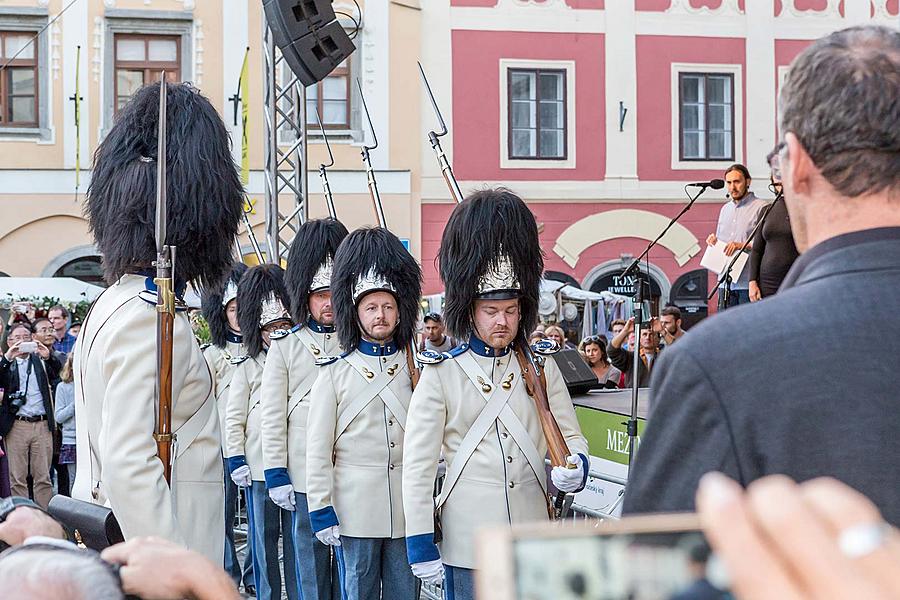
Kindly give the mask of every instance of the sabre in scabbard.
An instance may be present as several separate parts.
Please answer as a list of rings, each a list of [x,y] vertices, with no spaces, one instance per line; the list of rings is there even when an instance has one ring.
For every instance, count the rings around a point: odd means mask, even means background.
[[[377,186],[374,170],[371,162],[370,151],[378,148],[378,141],[367,106],[359,79],[357,79],[357,84],[365,113],[375,145],[369,146],[364,143],[362,147],[361,153],[366,171],[369,191],[375,210],[378,221],[380,227],[387,228],[383,206]]]
[[[418,62],[421,78],[429,97],[434,112],[438,120],[440,127],[440,132],[429,131],[428,138],[436,157],[444,179],[453,198],[457,203],[461,203],[464,198],[447,157],[442,148],[439,138],[447,134],[448,129],[436,101],[420,61]]]
[[[154,435],[158,455],[162,463],[166,482],[171,484],[174,438],[172,432],[172,374],[175,307],[174,275],[175,247],[166,244],[167,205],[166,152],[167,124],[167,96],[166,73],[162,72],[160,82],[159,114],[158,121],[157,175],[156,223],[155,237],[157,254],[155,263],[156,271],[155,283],[157,288],[157,379],[156,383],[157,419]]]
[[[315,107],[316,118],[328,152],[329,160],[328,164],[321,163],[319,166],[319,174],[322,184],[324,194],[329,214],[332,219],[337,219],[333,196],[327,176],[327,169],[334,165],[334,159],[328,138],[317,107]]]

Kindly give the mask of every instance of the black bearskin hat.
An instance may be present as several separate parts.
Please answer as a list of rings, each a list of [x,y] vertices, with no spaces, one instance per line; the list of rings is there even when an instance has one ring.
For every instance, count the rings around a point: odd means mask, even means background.
[[[249,268],[238,284],[237,298],[238,308],[238,317],[245,349],[250,356],[257,356],[263,349],[261,329],[264,325],[280,319],[290,320],[287,310],[288,295],[284,283],[284,271],[279,265],[264,264]],[[266,320],[261,324],[261,319]]]
[[[369,292],[380,290],[392,292],[398,304],[399,322],[392,341],[400,348],[404,348],[414,339],[421,295],[421,269],[412,256],[394,234],[383,228],[363,228],[350,233],[340,245],[337,252],[332,280],[332,299],[335,310],[335,323],[340,344],[347,351],[357,348],[361,338],[360,326],[357,314],[357,300]],[[354,292],[360,280],[372,275],[377,280],[366,286],[365,292],[359,296]]]
[[[231,286],[237,286],[242,276],[247,270],[247,266],[240,261],[233,264],[231,272],[225,282],[214,288],[207,288],[201,296],[202,313],[209,326],[211,344],[222,348],[226,347],[226,338],[228,330],[228,324],[225,312],[225,306],[227,302],[224,298],[227,290],[231,289]]]
[[[181,281],[192,282],[200,289],[217,286],[225,277],[233,262],[234,242],[242,209],[243,191],[230,151],[229,136],[219,115],[208,100],[189,84],[167,84],[167,209],[166,242],[177,247],[174,275]],[[85,210],[90,227],[101,253],[105,278],[110,284],[132,269],[151,269],[156,256],[155,229],[158,127],[160,83],[142,87],[117,115],[114,125],[96,151]]]
[[[522,199],[508,189],[496,188],[473,192],[455,208],[444,230],[438,255],[440,274],[445,286],[444,318],[450,334],[458,339],[466,340],[474,330],[472,315],[475,301],[480,298],[519,298],[521,318],[519,326],[519,335],[531,332],[539,322],[537,310],[543,261],[535,218]],[[484,281],[485,275],[490,276],[490,281]]]
[[[291,244],[285,275],[285,285],[289,292],[291,302],[290,311],[296,323],[305,323],[309,317],[308,301],[312,282],[319,269],[329,258],[333,260],[339,245],[348,234],[348,230],[340,221],[330,218],[305,221],[299,228]]]

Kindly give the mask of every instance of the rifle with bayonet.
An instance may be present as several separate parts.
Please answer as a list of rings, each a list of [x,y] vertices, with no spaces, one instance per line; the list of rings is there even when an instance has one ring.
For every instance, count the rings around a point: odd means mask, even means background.
[[[359,80],[357,78],[357,83],[366,117],[374,140],[374,146],[368,146],[364,143],[361,152],[367,175],[369,191],[380,227],[387,229],[383,206],[378,190],[374,171],[371,161],[369,151],[377,148],[378,144],[377,138]],[[420,370],[416,365],[414,358],[414,346],[411,341],[406,350],[407,365],[413,390],[419,382]]]
[[[172,423],[172,379],[175,306],[174,271],[176,248],[166,244],[166,231],[167,217],[166,204],[167,192],[166,167],[166,130],[167,94],[166,73],[162,71],[160,84],[157,162],[157,192],[155,237],[157,254],[155,283],[157,288],[157,374],[156,389],[157,419],[153,436],[157,446],[157,454],[162,463],[165,480],[171,486],[173,442]]]
[[[515,344],[515,354],[529,394],[534,401],[543,433],[548,445],[548,452],[552,466],[573,467],[567,461],[569,451],[566,441],[550,408],[545,375],[531,348],[521,335]],[[440,126],[440,132],[429,131],[428,138],[437,158],[443,177],[454,200],[460,204],[464,199],[448,159],[441,146],[439,138],[449,133],[422,66],[420,62],[418,62],[421,78]],[[552,519],[563,517],[565,493],[560,492],[548,508]]]
[[[379,226],[386,229],[386,221],[380,196],[377,186],[374,169],[371,162],[370,151],[378,148],[378,141],[367,106],[359,79],[357,79],[357,84],[364,109],[374,143],[374,145],[369,146],[364,142],[362,146],[361,154],[366,171],[369,191],[375,210]]]
[[[464,198],[457,181],[453,173],[452,168],[446,155],[442,148],[439,138],[447,134],[448,129],[435,99],[421,63],[422,62],[418,62],[421,78],[429,97],[434,112],[438,120],[440,127],[440,133],[431,130],[428,134],[428,138],[437,159],[443,177],[452,197],[457,203],[461,203]]]

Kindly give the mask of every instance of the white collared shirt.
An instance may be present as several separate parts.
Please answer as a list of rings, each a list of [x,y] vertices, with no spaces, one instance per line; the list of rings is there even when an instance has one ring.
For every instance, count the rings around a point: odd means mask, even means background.
[[[44,400],[39,385],[35,368],[32,368],[29,374],[29,366],[31,355],[16,358],[16,362],[19,378],[19,391],[27,391],[26,398],[26,403],[18,411],[17,416],[29,417],[46,415],[44,404]]]

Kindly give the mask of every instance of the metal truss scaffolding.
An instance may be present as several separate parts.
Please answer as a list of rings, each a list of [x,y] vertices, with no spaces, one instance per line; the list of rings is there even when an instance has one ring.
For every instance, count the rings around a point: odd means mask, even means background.
[[[276,45],[270,28],[265,23],[263,32],[264,60],[264,125],[265,225],[268,262],[278,264],[286,257],[291,242],[298,228],[307,218],[307,197],[308,193],[306,161],[307,154],[305,89],[289,68]],[[286,215],[280,210],[279,199],[286,200],[289,196],[293,198],[292,209]]]

